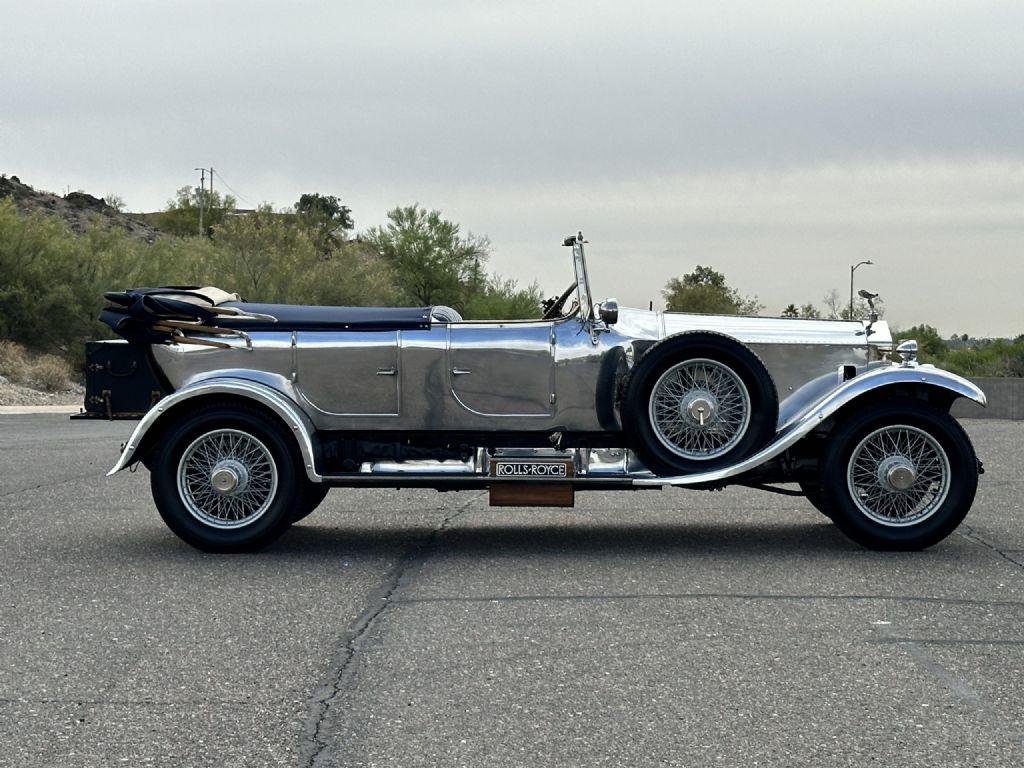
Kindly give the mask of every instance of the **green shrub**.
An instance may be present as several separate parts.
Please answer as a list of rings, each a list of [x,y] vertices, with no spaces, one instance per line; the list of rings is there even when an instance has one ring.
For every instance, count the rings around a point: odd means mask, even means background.
[[[893,333],[895,344],[911,337],[919,342],[919,361],[932,364],[963,376],[974,377],[1024,377],[1024,336],[1019,336],[1015,339],[976,339],[971,341],[965,336],[961,339],[954,336],[954,341],[969,342],[971,346],[953,346],[942,338],[934,327],[926,325],[919,325]]]
[[[64,391],[69,388],[72,376],[71,368],[67,361],[53,355],[41,355],[32,362],[27,373],[28,383],[32,387],[50,392],[57,392]]]
[[[26,353],[24,347],[11,341],[0,339],[0,375],[15,383],[23,383],[23,377],[27,364]]]
[[[7,340],[0,340],[0,374],[13,383],[53,392],[65,391],[69,388],[72,380],[72,371],[67,361],[54,355],[31,353],[21,345]]]

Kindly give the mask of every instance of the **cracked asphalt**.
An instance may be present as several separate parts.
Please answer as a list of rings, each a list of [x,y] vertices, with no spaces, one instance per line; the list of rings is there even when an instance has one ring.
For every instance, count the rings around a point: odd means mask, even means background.
[[[850,544],[804,500],[742,489],[578,494],[575,510],[488,508],[484,494],[419,491],[332,491],[322,507],[265,553],[216,557],[191,550],[164,528],[151,502],[146,471],[103,478],[131,423],[81,423],[55,415],[0,417],[0,765],[7,766],[367,766],[782,765],[1017,766],[1024,751],[1024,422],[966,421],[986,468],[974,509],[958,533],[926,553],[879,555]]]

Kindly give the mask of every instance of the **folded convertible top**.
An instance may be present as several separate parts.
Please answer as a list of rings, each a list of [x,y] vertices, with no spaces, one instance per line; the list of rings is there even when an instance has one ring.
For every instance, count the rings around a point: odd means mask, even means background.
[[[342,307],[247,303],[237,295],[211,287],[171,286],[156,288],[138,288],[104,294],[109,304],[102,311],[99,319],[121,336],[134,343],[188,343],[219,347],[229,347],[223,342],[192,338],[194,334],[206,336],[244,336],[246,331],[380,331],[429,329],[431,321],[431,308]]]

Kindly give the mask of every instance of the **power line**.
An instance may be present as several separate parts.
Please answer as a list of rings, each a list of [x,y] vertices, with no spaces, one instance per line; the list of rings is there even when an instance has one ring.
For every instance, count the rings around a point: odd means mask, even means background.
[[[217,176],[228,190],[233,193],[235,198],[247,203],[254,208],[258,206],[247,198],[239,193],[227,182],[219,171],[214,171],[211,167],[211,174],[215,173]]]

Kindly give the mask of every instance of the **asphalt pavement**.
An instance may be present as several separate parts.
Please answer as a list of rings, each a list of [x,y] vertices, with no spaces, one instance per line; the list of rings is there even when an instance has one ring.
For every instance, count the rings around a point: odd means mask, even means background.
[[[970,420],[965,423],[986,466],[975,507],[957,534],[925,553],[875,554],[850,543],[804,500],[749,490],[580,493],[572,510],[490,508],[481,492],[332,491],[320,509],[263,554],[236,556],[203,555],[174,538],[156,515],[145,470],[104,478],[132,424],[71,422],[63,415],[0,416],[0,766],[647,766],[1017,766],[1024,754],[1024,422]]]

